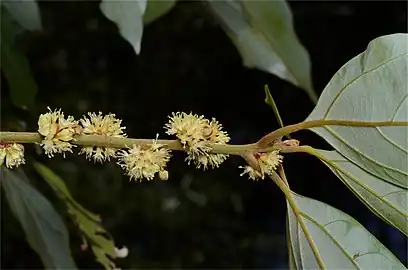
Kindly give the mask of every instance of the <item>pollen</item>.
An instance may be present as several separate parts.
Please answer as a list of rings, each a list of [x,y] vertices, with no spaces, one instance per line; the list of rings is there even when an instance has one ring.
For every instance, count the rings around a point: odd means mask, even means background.
[[[63,112],[61,110],[57,110],[53,111],[48,107],[49,113],[41,114],[38,121],[38,132],[44,137],[40,144],[46,153],[49,157],[53,157],[57,153],[61,153],[65,156],[65,152],[72,152],[74,145],[69,142],[75,138],[72,138],[80,132],[80,127],[77,120],[75,122],[73,117],[69,116],[65,119]]]
[[[222,125],[214,118],[210,121],[202,116],[190,113],[178,112],[171,115],[169,123],[165,125],[166,133],[170,135],[176,135],[185,150],[186,150],[187,154],[186,160],[189,165],[192,161],[197,168],[207,169],[209,167],[216,168],[227,159],[228,155],[211,153],[212,149],[211,144],[226,144],[230,139],[228,135],[225,131],[222,131]]]
[[[259,180],[260,179],[264,179],[265,175],[269,175],[278,168],[279,165],[282,164],[283,160],[283,156],[279,154],[279,150],[274,150],[274,151],[263,153],[257,153],[253,156],[257,159],[260,170],[259,171],[255,169],[250,166],[238,167],[244,169],[244,172],[239,175],[241,176],[246,175],[247,173],[249,178],[255,181]]]
[[[0,168],[3,164],[5,160],[6,166],[8,168],[10,168],[17,167],[22,164],[25,164],[24,153],[24,146],[20,144],[14,143],[7,143],[3,144],[0,144]]]
[[[141,182],[143,178],[145,178],[150,181],[155,177],[156,173],[160,173],[159,174],[160,179],[164,180],[168,180],[168,174],[165,169],[166,165],[170,158],[170,151],[162,145],[157,143],[157,138],[149,145],[135,145],[127,150],[123,150],[119,151],[118,156],[118,164],[125,170],[127,175],[130,176],[130,180],[134,179]]]
[[[88,117],[84,116],[80,121],[83,127],[82,134],[89,135],[101,135],[113,137],[126,137],[124,131],[126,128],[121,126],[122,120],[117,119],[114,114],[110,114],[103,116],[101,111],[98,114],[94,113],[88,113]],[[111,157],[116,158],[117,149],[114,148],[104,147],[87,146],[87,147],[82,148],[79,154],[85,154],[87,159],[94,159],[95,162],[99,162],[101,163],[107,160],[109,161]]]

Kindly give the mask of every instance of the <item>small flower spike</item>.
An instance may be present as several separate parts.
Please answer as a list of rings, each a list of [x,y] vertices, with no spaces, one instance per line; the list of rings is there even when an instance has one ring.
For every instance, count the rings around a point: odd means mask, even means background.
[[[80,121],[83,127],[82,134],[89,135],[102,135],[114,137],[126,137],[126,134],[124,133],[125,127],[121,127],[122,120],[115,118],[115,114],[110,114],[103,116],[100,111],[99,114],[93,113],[88,113],[89,118],[85,116]],[[93,158],[95,162],[99,162],[101,163],[106,160],[110,161],[110,157],[116,157],[117,149],[113,148],[105,147],[96,147],[90,146],[82,148],[79,154],[85,154],[87,159],[91,159]]]
[[[275,171],[280,164],[282,164],[283,160],[283,156],[279,154],[279,149],[274,151],[263,153],[257,153],[253,156],[257,159],[259,165],[260,171],[257,170],[249,166],[239,167],[244,169],[244,172],[239,175],[242,176],[245,174],[248,174],[249,178],[255,181],[259,180],[260,179],[264,179],[266,173],[266,175],[268,175]]]
[[[123,150],[119,151],[118,156],[119,161],[118,164],[126,171],[128,176],[130,176],[130,180],[134,179],[141,182],[144,177],[149,181],[153,179],[156,173],[158,173],[161,180],[168,180],[168,173],[165,169],[165,167],[170,158],[170,152],[167,148],[163,148],[163,145],[157,143],[157,138],[149,145],[133,145],[133,147],[128,150]]]
[[[212,149],[210,144],[226,144],[230,139],[228,135],[225,131],[222,131],[222,125],[220,124],[214,119],[210,121],[202,116],[190,113],[178,112],[171,115],[169,123],[165,125],[166,133],[170,135],[176,135],[185,149],[186,149],[187,155],[186,161],[190,164],[191,161],[199,168],[203,167],[204,171],[209,165],[213,168],[219,167],[220,164],[227,159],[228,155],[210,153]]]
[[[24,153],[24,146],[20,144],[14,143],[1,143],[0,146],[0,168],[3,164],[5,160],[6,166],[8,168],[10,168],[17,167],[22,164],[25,164]]]
[[[53,157],[57,153],[61,153],[65,156],[65,152],[67,151],[72,153],[72,149],[75,145],[71,144],[70,142],[75,135],[79,134],[80,128],[78,121],[74,121],[74,117],[69,116],[65,120],[63,112],[55,110],[54,113],[48,106],[49,112],[44,114],[41,114],[38,121],[38,131],[44,138],[40,144],[46,153],[49,157]]]

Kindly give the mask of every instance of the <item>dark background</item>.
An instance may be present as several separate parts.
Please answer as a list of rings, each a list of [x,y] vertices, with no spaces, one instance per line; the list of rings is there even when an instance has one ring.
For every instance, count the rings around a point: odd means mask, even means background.
[[[237,50],[212,16],[200,2],[179,2],[170,13],[147,26],[144,31],[141,54],[136,56],[131,46],[121,38],[114,24],[102,16],[97,2],[40,2],[44,30],[39,33],[25,33],[17,43],[29,58],[33,74],[39,89],[34,108],[24,111],[13,106],[10,101],[7,83],[2,76],[2,130],[36,130],[37,116],[47,108],[60,108],[78,118],[87,111],[115,112],[122,120],[131,138],[154,138],[158,131],[162,138],[167,138],[162,127],[172,111],[192,111],[220,121],[231,136],[234,144],[251,143],[278,127],[272,111],[264,102],[263,85],[268,84],[279,108],[285,125],[303,121],[314,107],[305,92],[274,76],[257,70],[244,68]],[[167,182],[154,181],[139,183],[129,182],[115,163],[94,165],[80,156],[58,157],[50,159],[36,153],[34,146],[27,146],[28,164],[34,159],[42,161],[63,177],[75,198],[89,210],[102,215],[104,225],[115,238],[118,246],[126,245],[130,251],[129,257],[116,261],[119,267],[130,268],[287,268],[287,254],[285,228],[285,200],[277,187],[270,181],[253,182],[239,175],[238,166],[244,163],[237,157],[231,157],[217,170],[204,173],[184,163],[182,153],[175,153],[169,165],[170,177]],[[373,1],[345,2],[303,2],[289,2],[293,12],[297,34],[311,55],[314,85],[319,94],[331,77],[343,64],[364,50],[369,42],[378,36],[407,31],[407,5],[404,1],[377,2]],[[403,263],[407,264],[406,238],[396,230],[385,224],[373,214],[318,160],[301,154],[293,154],[285,157],[285,169],[292,188],[297,193],[320,200],[340,209],[354,217],[387,246]],[[2,268],[42,268],[40,260],[27,244],[21,228],[8,209],[7,203],[2,203],[2,240],[1,257]],[[75,228],[66,218],[72,237],[71,243],[74,256],[80,268],[100,268],[89,252],[82,252]],[[26,164],[25,168],[31,180],[56,206],[64,216],[64,207],[41,179]],[[321,139],[309,132],[298,132],[294,137],[314,147],[330,149]]]

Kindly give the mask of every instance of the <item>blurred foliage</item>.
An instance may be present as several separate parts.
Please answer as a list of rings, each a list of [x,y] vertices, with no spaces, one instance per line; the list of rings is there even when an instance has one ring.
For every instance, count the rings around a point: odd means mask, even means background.
[[[70,269],[77,268],[71,255],[68,232],[61,218],[47,199],[37,190],[30,185],[26,176],[20,167],[14,171],[1,168],[2,179],[1,183],[6,195],[7,200],[14,215],[18,219],[22,226],[28,242],[32,248],[36,251],[41,258],[45,268],[50,269]]]
[[[113,239],[105,229],[101,226],[102,222],[100,216],[94,214],[83,207],[77,202],[75,200],[70,193],[63,180],[50,169],[40,163],[34,163],[34,166],[37,171],[50,186],[61,200],[63,200],[66,205],[68,213],[75,225],[77,226],[83,240],[83,243],[81,247],[82,250],[86,250],[90,249],[93,253],[97,261],[103,265],[104,269],[115,269],[116,267],[112,259],[116,257],[115,245]]]
[[[303,121],[313,107],[303,91],[269,74],[244,68],[238,52],[211,14],[198,2],[180,2],[169,12],[144,28],[141,54],[137,56],[129,43],[120,37],[117,27],[102,15],[98,7],[99,3],[92,1],[41,1],[40,5],[43,28],[43,32],[27,32],[15,42],[29,60],[32,72],[39,89],[34,109],[25,112],[11,104],[10,87],[2,72],[1,130],[36,130],[37,117],[46,107],[59,108],[77,118],[89,111],[113,112],[122,119],[130,136],[137,138],[154,138],[158,131],[164,139],[163,125],[172,111],[193,111],[219,120],[232,137],[232,143],[247,143],[255,141],[268,132],[279,127],[269,106],[264,103],[263,85],[269,85],[284,122],[288,124]],[[40,154],[35,146],[26,146],[27,164],[24,168],[32,184],[54,203],[66,221],[69,217],[52,190],[30,166],[30,162],[37,160],[47,165],[63,178],[73,197],[87,209],[102,216],[103,226],[110,232],[118,246],[126,245],[130,252],[128,257],[116,263],[123,268],[287,268],[287,254],[285,228],[285,200],[272,182],[265,181],[254,183],[239,175],[238,165],[243,165],[238,157],[229,158],[218,170],[204,173],[184,163],[183,153],[176,153],[169,165],[170,177],[167,182],[153,181],[139,184],[131,183],[114,162],[102,165],[87,161],[81,156],[72,155],[50,159]],[[297,35],[312,56],[314,88],[321,90],[341,65],[364,49],[370,40],[381,35],[406,31],[406,2],[291,2]],[[315,159],[301,155],[290,155],[285,160],[286,173],[291,186],[297,193],[323,201],[348,213],[364,225],[404,262],[407,263],[405,238],[395,230],[379,221],[325,166]],[[19,226],[1,195],[2,224],[1,268],[43,268],[39,258],[29,247]],[[80,250],[82,242],[75,227],[67,222],[70,231],[72,252],[79,268],[100,268],[91,253]],[[309,132],[300,132],[295,138],[317,147],[329,149],[319,138]]]
[[[6,78],[10,88],[10,95],[14,105],[25,109],[34,107],[34,101],[37,91],[37,86],[32,76],[28,61],[24,55],[15,46],[15,41],[18,36],[22,32],[10,15],[7,11],[1,8],[1,64],[1,70]]]

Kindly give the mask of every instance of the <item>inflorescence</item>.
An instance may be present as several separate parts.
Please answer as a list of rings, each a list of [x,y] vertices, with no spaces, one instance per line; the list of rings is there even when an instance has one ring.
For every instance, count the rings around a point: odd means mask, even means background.
[[[49,112],[40,115],[38,122],[38,132],[42,137],[40,144],[46,155],[51,158],[56,154],[61,154],[65,157],[66,152],[73,153],[73,148],[78,146],[73,143],[76,137],[82,135],[98,135],[113,138],[123,138],[127,136],[124,132],[125,128],[121,125],[123,121],[116,118],[115,114],[89,113],[77,122],[72,116],[65,117],[61,110],[52,110],[48,108]],[[217,168],[228,158],[228,154],[212,153],[214,145],[225,145],[231,140],[227,133],[216,119],[209,120],[202,116],[191,113],[177,112],[169,116],[169,121],[164,127],[167,134],[176,136],[187,155],[186,160],[188,164],[192,163],[199,169]],[[123,149],[110,147],[86,145],[81,147],[78,154],[85,154],[86,158],[101,163],[115,157],[118,164],[132,180],[139,181],[143,179],[152,180],[157,175],[162,180],[168,180],[168,173],[166,166],[171,156],[171,151],[164,145],[158,144],[158,135],[151,143],[130,145]],[[245,169],[241,175],[248,174],[249,178],[253,180],[264,179],[265,175],[271,174],[282,162],[283,157],[278,150],[264,153],[252,153],[257,163],[257,169],[250,166],[239,167]],[[5,162],[7,168],[13,168],[25,163],[23,145],[15,143],[0,143],[0,166]]]

